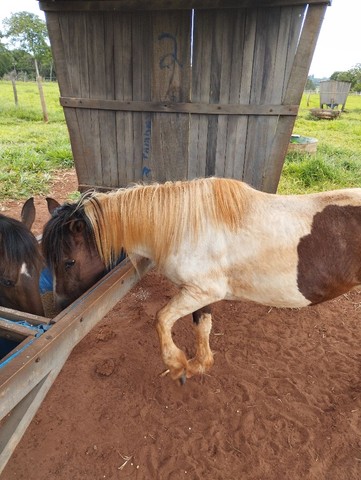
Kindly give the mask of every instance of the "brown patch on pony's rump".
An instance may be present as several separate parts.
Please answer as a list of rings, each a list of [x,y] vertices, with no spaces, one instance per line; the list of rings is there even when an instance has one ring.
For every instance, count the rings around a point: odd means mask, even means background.
[[[328,300],[344,293],[361,283],[361,271],[360,267],[361,251],[361,206],[347,206],[329,205],[313,217],[311,233],[300,239],[298,246],[298,287],[301,293],[313,304]]]

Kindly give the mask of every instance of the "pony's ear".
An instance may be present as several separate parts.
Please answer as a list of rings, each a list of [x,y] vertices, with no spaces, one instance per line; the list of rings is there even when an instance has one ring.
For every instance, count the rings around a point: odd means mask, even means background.
[[[24,204],[21,211],[21,220],[26,226],[29,230],[30,230],[32,226],[35,219],[35,214],[34,197],[30,197]]]
[[[76,234],[81,234],[83,231],[85,227],[85,222],[81,220],[72,220],[69,224],[69,229],[71,233]]]
[[[54,199],[50,197],[46,197],[46,200],[48,208],[49,213],[52,214],[54,210],[60,206],[60,203],[58,202]]]

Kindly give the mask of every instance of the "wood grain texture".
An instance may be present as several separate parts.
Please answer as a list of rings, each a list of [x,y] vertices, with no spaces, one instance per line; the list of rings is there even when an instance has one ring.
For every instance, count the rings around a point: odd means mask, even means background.
[[[207,8],[208,2],[198,2],[199,8],[174,10],[176,3],[171,1],[162,9],[140,9],[141,2],[72,2],[75,12],[67,8],[58,15],[48,2],[41,2],[47,9],[47,20],[60,83],[61,99],[68,125],[80,185],[97,185],[106,188],[125,186],[134,181],[162,181],[215,175],[242,179],[260,189],[276,190],[286,152],[326,4],[299,6],[299,2],[279,2],[253,3],[251,9],[247,1],[225,2],[226,8]]]

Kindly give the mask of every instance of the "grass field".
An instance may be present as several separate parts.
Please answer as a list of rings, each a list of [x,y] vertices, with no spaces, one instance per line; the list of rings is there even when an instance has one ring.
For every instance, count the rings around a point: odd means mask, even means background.
[[[62,108],[59,103],[59,92],[57,83],[45,83],[43,87],[50,122],[44,124],[38,91],[36,84],[31,82],[17,82],[18,100],[18,107],[15,106],[12,86],[11,82],[0,81],[0,200],[22,198],[41,193],[46,193],[54,170],[73,167],[73,161],[67,129]]]
[[[318,144],[317,153],[313,155],[291,153],[287,155],[278,189],[279,193],[301,193],[326,190],[344,187],[361,187],[361,96],[348,95],[345,111],[336,120],[321,120],[314,117],[310,114],[310,108],[319,108],[319,94],[312,94],[309,99],[309,105],[307,105],[308,95],[303,96],[294,129],[294,133],[304,136],[318,138]]]
[[[50,121],[46,125],[43,121],[38,91],[35,83],[17,82],[19,105],[15,107],[11,82],[0,81],[0,201],[8,199],[18,199],[41,193],[46,194],[54,171],[72,167],[73,162],[69,139],[62,109],[59,104],[59,92],[57,83],[45,83],[43,87]],[[310,108],[319,106],[319,95],[313,94],[309,97],[304,94],[293,133],[318,138],[318,149],[316,155],[298,154],[287,154],[279,186],[279,193],[301,193],[345,187],[361,186],[361,96],[348,96],[346,110],[337,120],[317,120],[309,114]]]

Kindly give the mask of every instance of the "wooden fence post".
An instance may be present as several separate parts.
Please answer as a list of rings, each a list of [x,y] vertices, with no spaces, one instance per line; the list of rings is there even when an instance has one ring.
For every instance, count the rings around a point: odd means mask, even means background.
[[[35,57],[34,61],[36,70],[36,80],[38,87],[41,103],[43,115],[44,122],[48,124],[48,115],[42,86],[41,79],[41,75],[40,77],[37,61]]]
[[[13,71],[11,73],[11,80],[13,89],[15,105],[18,106],[18,99],[16,85],[15,79],[16,75],[16,73],[17,72]]]

